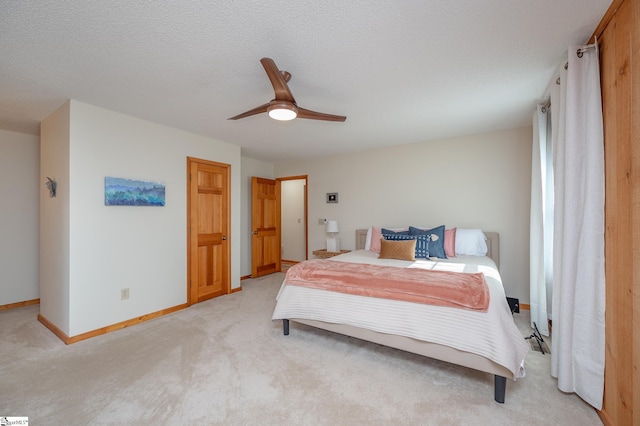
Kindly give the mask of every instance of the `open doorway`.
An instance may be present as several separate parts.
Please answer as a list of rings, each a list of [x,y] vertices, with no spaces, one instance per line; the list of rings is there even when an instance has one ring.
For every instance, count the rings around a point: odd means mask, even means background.
[[[307,175],[303,176],[297,176],[278,178],[281,183],[281,259],[282,271],[286,271],[286,269],[294,264],[308,259],[308,245],[307,241],[308,235],[307,198]]]

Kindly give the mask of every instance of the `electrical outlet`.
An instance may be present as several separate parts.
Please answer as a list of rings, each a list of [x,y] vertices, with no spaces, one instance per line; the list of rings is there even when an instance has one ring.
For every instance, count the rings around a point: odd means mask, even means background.
[[[124,300],[129,299],[130,294],[129,292],[129,288],[125,288],[121,289],[121,300]]]
[[[318,225],[325,225],[326,221],[327,220],[323,218],[319,218],[318,221]]]

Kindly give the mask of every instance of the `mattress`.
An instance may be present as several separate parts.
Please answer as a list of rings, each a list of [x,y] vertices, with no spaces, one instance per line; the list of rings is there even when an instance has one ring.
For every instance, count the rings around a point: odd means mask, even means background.
[[[347,325],[385,334],[401,336],[446,346],[486,358],[509,370],[514,380],[525,375],[524,360],[528,350],[528,346],[514,323],[506,298],[499,273],[493,260],[484,256],[461,256],[449,259],[405,261],[390,259],[378,259],[377,253],[366,250],[358,250],[330,258],[335,261],[374,264],[388,266],[451,271],[463,273],[483,273],[490,291],[490,304],[486,313],[456,308],[421,304],[409,302],[354,295],[290,285],[286,285],[286,277],[279,291],[272,319],[300,319]]]

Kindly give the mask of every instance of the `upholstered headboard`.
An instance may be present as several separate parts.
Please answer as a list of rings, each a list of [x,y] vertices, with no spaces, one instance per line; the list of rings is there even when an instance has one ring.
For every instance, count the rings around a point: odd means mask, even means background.
[[[500,249],[499,234],[496,232],[483,232],[487,238],[487,245],[488,251],[487,256],[491,258],[496,264],[499,270]],[[369,229],[357,229],[356,232],[356,249],[364,249],[366,242],[366,236]]]

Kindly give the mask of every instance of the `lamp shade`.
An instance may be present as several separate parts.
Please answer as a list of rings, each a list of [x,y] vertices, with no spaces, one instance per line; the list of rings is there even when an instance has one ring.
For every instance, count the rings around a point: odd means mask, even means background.
[[[339,231],[339,229],[337,221],[330,220],[332,221],[327,221],[325,231],[328,233],[338,233]]]

